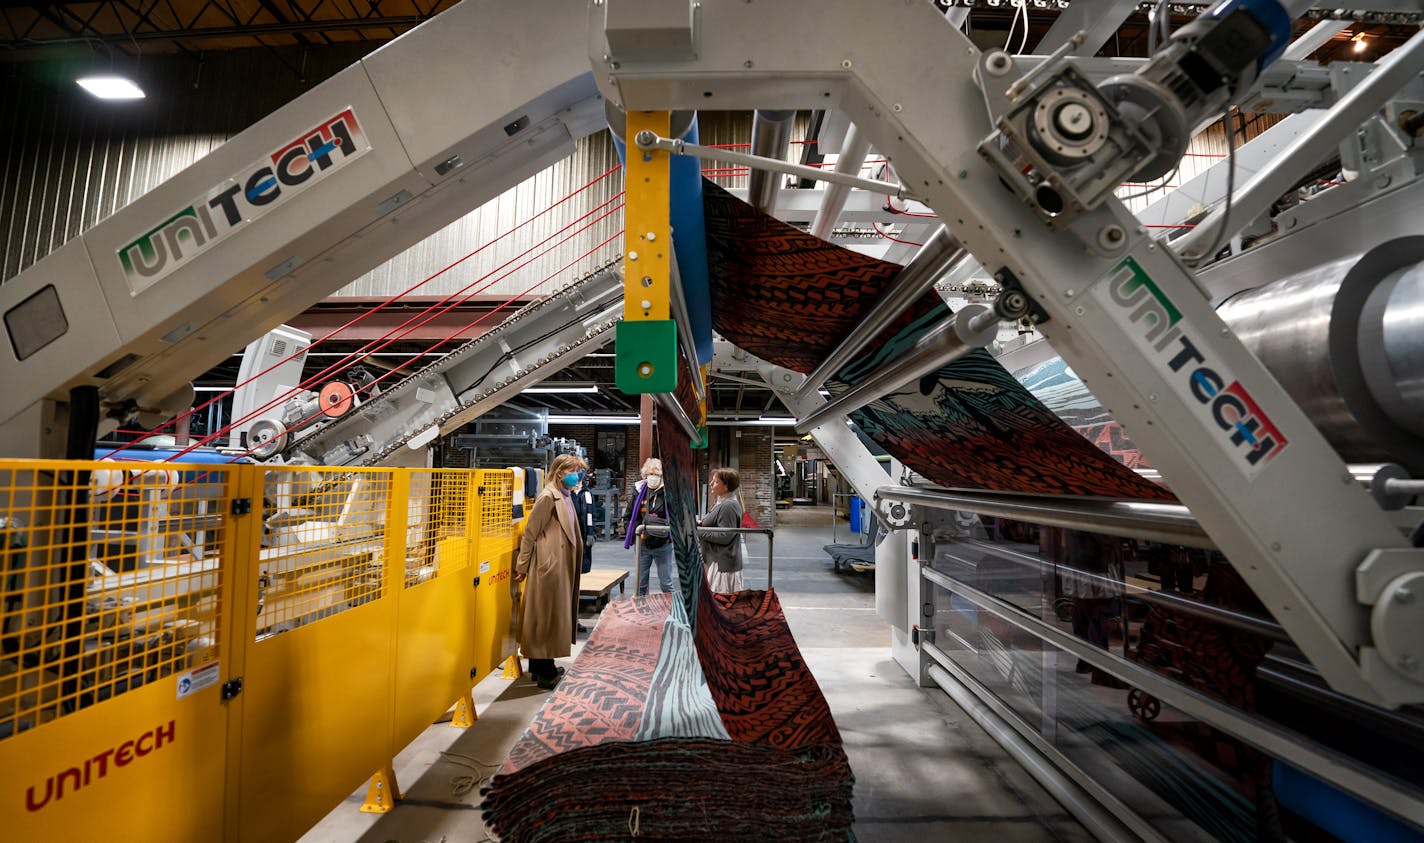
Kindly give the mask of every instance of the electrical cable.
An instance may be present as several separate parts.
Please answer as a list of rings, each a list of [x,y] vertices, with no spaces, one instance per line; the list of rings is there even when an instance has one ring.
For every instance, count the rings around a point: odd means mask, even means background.
[[[1027,8],[1027,0],[1010,0],[1011,4],[1015,10],[1003,49],[1008,52],[1021,18],[1024,30],[1018,47],[1013,55],[1021,55],[1026,47],[1029,31]]]
[[[1158,0],[1149,13],[1148,40],[1147,50],[1149,58],[1154,57],[1161,46],[1165,45],[1170,38],[1170,30],[1169,13],[1166,7],[1168,0]]]
[[[1121,201],[1125,201],[1144,197],[1163,189],[1167,187],[1180,172],[1180,160],[1175,168],[1162,179],[1161,183],[1150,187],[1143,191],[1125,196],[1118,197]]]
[[[1201,254],[1198,260],[1206,261],[1216,255],[1229,237],[1229,228],[1234,188],[1235,166],[1235,145],[1234,128],[1231,124],[1231,107],[1228,103],[1223,109],[1222,121],[1227,143],[1227,182],[1222,217],[1211,247]]]
[[[872,222],[872,226],[877,234],[883,238],[889,240],[906,245],[918,247],[922,247],[924,244],[911,241],[896,237],[882,230],[877,222]]]
[[[1027,4],[1028,0],[1021,0],[1020,9],[1022,13],[1023,31],[1022,37],[1018,48],[1014,55],[1022,55],[1026,48],[1030,30],[1027,8]]]

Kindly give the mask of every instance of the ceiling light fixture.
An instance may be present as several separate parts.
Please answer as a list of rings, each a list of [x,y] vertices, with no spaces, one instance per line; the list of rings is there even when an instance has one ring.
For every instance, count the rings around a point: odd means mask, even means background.
[[[110,100],[132,100],[145,98],[145,93],[136,83],[129,79],[119,76],[91,76],[76,80],[77,84],[93,96],[99,99]]]
[[[1352,38],[1353,46],[1353,51],[1356,53],[1363,53],[1368,47],[1366,34],[1362,32],[1357,34]]]

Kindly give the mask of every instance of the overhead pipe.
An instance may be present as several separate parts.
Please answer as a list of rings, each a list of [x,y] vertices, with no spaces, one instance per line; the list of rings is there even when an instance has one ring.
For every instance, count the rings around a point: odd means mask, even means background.
[[[824,192],[821,204],[810,228],[810,234],[822,239],[829,239],[849,197],[850,188],[843,184],[831,183]],[[835,173],[850,176],[858,174],[869,152],[869,139],[852,123],[843,141],[835,168]]]
[[[796,431],[804,434],[833,418],[846,415],[887,393],[892,392],[947,365],[973,351],[988,345],[995,339],[1000,318],[993,310],[981,305],[968,305],[920,338],[910,349],[878,369],[864,381],[797,422]]]
[[[899,184],[874,180],[775,159],[761,157],[726,149],[703,146],[678,139],[660,137],[649,131],[642,131],[635,138],[635,147],[644,150],[662,149],[671,152],[676,156],[687,156],[795,175],[808,180],[859,188],[902,199],[916,199],[918,195]]]
[[[792,110],[757,110],[754,115],[752,129],[751,153],[758,156],[784,160],[789,149],[792,127],[796,112]],[[780,177],[761,169],[753,168],[750,173],[748,192],[748,202],[764,213],[773,214],[781,181]]]
[[[811,374],[795,395],[800,400],[813,394],[874,338],[923,295],[933,289],[935,282],[954,265],[968,256],[968,251],[942,225],[924,244],[913,258],[898,274],[869,312],[863,316],[852,331]]]

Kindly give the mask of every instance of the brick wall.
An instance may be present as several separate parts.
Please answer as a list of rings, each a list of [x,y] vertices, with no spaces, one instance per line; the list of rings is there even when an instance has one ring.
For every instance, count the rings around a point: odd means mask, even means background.
[[[773,429],[768,427],[748,427],[741,429],[741,435],[734,446],[738,448],[739,473],[742,499],[746,508],[762,527],[774,527],[775,521],[773,443]]]
[[[454,447],[452,437],[448,437],[442,440],[441,447],[437,455],[437,465],[446,468],[468,468],[470,454],[468,450]]]
[[[639,473],[642,465],[639,452],[640,442],[639,427],[634,425],[625,426],[625,464],[626,468],[622,486],[622,494],[625,507],[632,504],[633,496],[632,488],[640,478]]]
[[[590,424],[551,424],[547,427],[551,438],[562,438],[574,440],[584,447],[591,457],[596,446],[595,427]]]

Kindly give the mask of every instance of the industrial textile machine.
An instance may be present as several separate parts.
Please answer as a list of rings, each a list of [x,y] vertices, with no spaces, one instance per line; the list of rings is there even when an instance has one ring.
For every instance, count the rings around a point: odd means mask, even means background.
[[[266,548],[326,529],[362,541],[362,470],[423,463],[427,444],[615,337],[619,386],[658,396],[659,415],[696,440],[700,421],[670,397],[679,369],[701,390],[709,368],[769,383],[891,532],[876,567],[878,607],[895,628],[896,655],[921,679],[949,669],[921,645],[919,625],[933,623],[935,587],[990,613],[1017,614],[971,583],[930,567],[938,509],[1220,551],[1312,672],[1312,681],[1348,703],[1384,713],[1424,703],[1424,536],[1415,497],[1424,492],[1424,308],[1424,185],[1418,114],[1424,107],[1424,33],[1359,75],[1332,73],[1290,46],[1291,26],[1312,0],[1226,0],[1209,7],[1144,60],[1091,57],[1111,33],[1075,17],[1030,57],[976,48],[933,2],[822,1],[813,10],[791,0],[535,0],[513,3],[467,0],[309,91],[0,287],[6,342],[0,342],[0,455],[51,459],[85,456],[98,434],[137,416],[166,419],[192,405],[191,379],[370,268],[572,152],[576,141],[611,124],[625,152],[628,190],[623,256],[407,379],[375,389],[356,373],[304,392],[261,394],[233,447],[273,469]],[[776,171],[825,181],[842,199],[852,187],[926,205],[938,217],[924,246],[865,323],[809,377],[711,341],[704,291],[677,266],[689,226],[677,220],[678,161],[711,157],[757,170],[751,200],[771,208]],[[1028,498],[893,482],[845,422],[850,412],[994,340],[1001,326],[1018,324],[1047,340],[1000,350],[1010,371],[1059,355],[1133,441],[1180,503]],[[1362,765],[1314,753],[1277,729],[1040,622],[1021,628],[1251,745],[1416,825],[1424,825],[1424,801],[1416,789],[1362,772]],[[858,387],[828,400],[819,387],[934,282],[966,265],[993,280],[988,302],[965,308]],[[1114,191],[1170,175],[1194,134],[1235,107],[1292,115],[1238,151],[1199,184],[1195,204],[1170,195],[1135,216]],[[794,109],[839,109],[858,139],[893,162],[894,183],[799,167],[773,157]],[[681,114],[698,109],[757,110],[753,155],[700,147]],[[215,551],[200,536],[204,507],[166,503],[141,517],[165,520],[196,565]],[[183,486],[184,466],[171,477],[91,475],[93,501]],[[1286,208],[1276,204],[1328,155],[1339,154],[1346,184]],[[54,508],[37,482],[0,488],[0,511]],[[332,580],[347,598],[364,588],[362,571]],[[1240,234],[1249,224],[1268,231],[1244,249]],[[117,551],[132,560],[164,551],[148,546]],[[1171,239],[1151,225],[1194,225]]]

